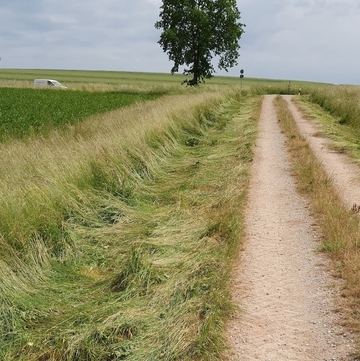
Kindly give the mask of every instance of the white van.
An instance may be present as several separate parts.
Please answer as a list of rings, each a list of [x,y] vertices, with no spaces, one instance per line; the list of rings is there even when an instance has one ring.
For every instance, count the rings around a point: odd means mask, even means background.
[[[37,87],[50,87],[65,88],[63,89],[67,88],[67,87],[63,85],[59,82],[55,80],[47,79],[35,79],[34,82],[34,86]]]

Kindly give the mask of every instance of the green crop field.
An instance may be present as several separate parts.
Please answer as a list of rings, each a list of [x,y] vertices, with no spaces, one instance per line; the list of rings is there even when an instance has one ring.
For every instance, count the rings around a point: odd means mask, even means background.
[[[53,128],[71,124],[78,122],[92,115],[104,113],[136,102],[154,99],[159,95],[145,94],[133,94],[121,92],[103,92],[71,91],[47,89],[11,88],[0,88],[0,141],[15,137],[22,138],[28,135],[44,134]]]

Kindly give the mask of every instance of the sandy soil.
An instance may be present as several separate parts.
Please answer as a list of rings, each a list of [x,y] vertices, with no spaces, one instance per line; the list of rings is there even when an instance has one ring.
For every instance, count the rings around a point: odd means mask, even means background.
[[[305,200],[297,194],[295,184],[289,172],[289,162],[284,143],[285,139],[279,128],[273,103],[275,96],[265,96],[259,125],[260,129],[253,166],[248,208],[246,217],[247,239],[234,278],[234,297],[241,310],[231,321],[228,329],[230,352],[227,356],[228,360],[296,361],[319,360],[352,361],[351,354],[354,350],[354,343],[351,333],[341,327],[341,314],[334,312],[339,287],[329,273],[327,259],[316,251],[318,246],[316,230]],[[359,170],[342,156],[328,150],[325,139],[314,137],[318,129],[304,121],[289,97],[285,97],[301,130],[310,142],[334,181],[350,208],[359,198],[360,190],[356,185]]]

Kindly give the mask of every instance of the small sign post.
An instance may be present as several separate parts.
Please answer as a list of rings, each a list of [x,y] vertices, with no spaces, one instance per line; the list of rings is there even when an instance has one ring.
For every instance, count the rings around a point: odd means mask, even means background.
[[[241,89],[242,91],[242,83],[244,76],[244,71],[242,68],[240,71],[240,75]]]

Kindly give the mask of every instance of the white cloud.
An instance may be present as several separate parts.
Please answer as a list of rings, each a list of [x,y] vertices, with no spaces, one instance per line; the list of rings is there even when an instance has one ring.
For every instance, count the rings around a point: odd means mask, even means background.
[[[269,5],[265,6],[268,12],[265,18],[263,9],[259,12],[253,11],[263,0],[254,0],[243,10],[243,17],[250,15],[244,38],[244,44],[241,58],[254,76],[315,80],[339,83],[346,82],[360,83],[360,76],[357,64],[360,52],[357,48],[358,39],[358,25],[360,21],[360,3],[352,0],[310,0],[306,1],[292,0],[276,2],[273,8]]]
[[[146,0],[146,2],[155,6],[160,7],[162,5],[162,1],[160,0]]]
[[[2,0],[0,6],[0,44],[1,68],[49,68],[151,71],[170,72],[171,66],[157,42],[161,32],[153,27],[160,13],[161,0],[138,0],[130,2],[126,0],[38,0]],[[242,22],[246,23],[245,33],[240,42],[241,48],[240,52],[239,67],[229,71],[230,75],[238,75],[239,68],[245,68],[245,76],[291,79],[313,80],[340,83],[350,82],[360,84],[358,37],[358,25],[360,21],[360,0],[238,0],[238,5],[242,15]]]

